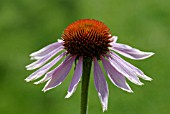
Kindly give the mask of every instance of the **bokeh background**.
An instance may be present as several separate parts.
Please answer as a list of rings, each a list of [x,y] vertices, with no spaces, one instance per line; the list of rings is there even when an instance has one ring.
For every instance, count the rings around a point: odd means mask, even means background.
[[[131,0],[126,1],[124,0],[1,0],[0,3],[0,114],[79,114],[80,110],[80,83],[74,95],[69,99],[64,99],[73,73],[73,69],[66,80],[58,87],[45,93],[44,94],[41,90],[46,83],[37,86],[32,83],[27,83],[23,80],[34,71],[25,71],[25,65],[32,63],[29,59],[29,54],[49,44],[54,42],[59,38],[60,38],[63,31],[70,23],[79,19],[86,18],[93,18],[104,22],[110,28],[113,35],[119,36],[118,42],[124,43],[145,51],[152,51],[156,53],[153,57],[142,61],[134,61],[129,59],[125,59],[143,70],[148,75],[153,78],[152,82],[140,80],[146,84],[142,87],[133,84],[128,81],[134,92],[133,94],[128,93],[121,90],[114,86],[107,78],[110,92],[108,110],[105,114],[170,114],[170,99],[169,101],[170,93],[170,78],[169,74],[170,70],[170,54],[169,50],[170,36],[170,0],[141,0],[143,1]],[[101,106],[93,81],[93,75],[91,75],[91,79],[89,91],[89,114],[103,114]]]

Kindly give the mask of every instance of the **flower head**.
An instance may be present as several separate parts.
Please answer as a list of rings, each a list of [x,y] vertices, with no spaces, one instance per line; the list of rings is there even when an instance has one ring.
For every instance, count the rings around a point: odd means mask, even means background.
[[[112,46],[108,43],[111,43],[111,34],[108,27],[103,23],[99,21],[95,20],[92,20],[86,19],[84,20],[80,20],[73,23],[68,26],[64,31],[64,32],[62,36],[64,43],[63,45],[65,49],[69,53],[73,55],[81,56],[85,57],[89,57],[93,58],[94,57],[98,57],[105,54],[110,50],[107,48]]]
[[[151,52],[144,52],[124,44],[117,43],[117,37],[111,35],[110,29],[103,23],[99,21],[92,19],[83,19],[75,22],[69,25],[64,31],[62,35],[62,39],[41,49],[38,51],[31,54],[31,59],[37,60],[31,64],[26,66],[27,70],[31,70],[39,68],[37,71],[33,72],[30,76],[25,79],[27,82],[35,80],[45,75],[41,80],[34,83],[39,84],[48,81],[42,91],[46,91],[55,87],[61,84],[67,76],[71,69],[74,61],[78,60],[73,76],[72,80],[68,89],[68,93],[65,98],[69,98],[73,94],[81,78],[82,74],[82,70],[83,62],[84,58],[88,58],[92,60],[94,65],[94,83],[100,99],[103,107],[103,111],[107,110],[108,98],[109,94],[108,85],[105,79],[104,73],[102,71],[98,61],[102,61],[103,66],[109,78],[113,84],[119,88],[128,92],[133,92],[130,87],[126,82],[126,78],[132,82],[138,85],[144,85],[139,79],[140,78],[151,81],[152,79],[145,75],[141,70],[129,63],[124,60],[115,53],[116,52],[130,59],[139,60],[147,58],[155,54]],[[66,57],[61,64],[54,69],[50,70],[61,58]],[[57,53],[62,52],[61,55]],[[52,60],[50,59],[55,58]]]

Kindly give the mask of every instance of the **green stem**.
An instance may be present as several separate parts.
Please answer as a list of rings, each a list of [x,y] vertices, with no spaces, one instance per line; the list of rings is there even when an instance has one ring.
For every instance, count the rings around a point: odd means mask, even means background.
[[[83,63],[83,67],[82,80],[81,95],[81,114],[87,114],[87,110],[88,100],[88,89],[90,77],[90,74],[92,62],[91,59],[87,58],[84,58]]]

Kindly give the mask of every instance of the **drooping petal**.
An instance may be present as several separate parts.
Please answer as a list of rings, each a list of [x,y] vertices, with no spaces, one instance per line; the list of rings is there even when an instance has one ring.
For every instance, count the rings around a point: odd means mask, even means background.
[[[48,52],[48,53],[40,55],[34,56],[33,56],[29,59],[34,60],[39,60],[51,55],[57,50],[61,50],[59,52],[63,50],[64,48],[62,45],[57,48],[53,50]],[[56,54],[57,54],[57,53],[56,52]]]
[[[66,55],[66,52],[64,52],[58,56],[53,60],[39,69],[33,73],[28,77],[25,79],[27,82],[32,81],[39,78],[45,74],[53,65],[54,67],[54,63],[55,65],[60,59]]]
[[[74,92],[75,91],[78,84],[82,75],[82,71],[83,61],[83,57],[79,57],[79,60],[76,66],[76,69],[75,69],[73,77],[71,83],[69,87],[68,92],[65,98],[69,98]]]
[[[52,75],[56,69],[59,69],[57,68],[61,66],[60,65],[64,63],[63,62],[68,60],[71,56],[72,55],[68,55],[59,66],[56,67],[56,68],[52,70],[47,73],[46,74],[42,79],[36,82],[33,83],[35,84],[39,84],[44,82],[48,80],[52,77]],[[65,53],[66,53],[66,52],[65,51]]]
[[[43,58],[40,59],[26,66],[27,70],[33,70],[42,66],[43,65],[53,57],[59,52],[64,49],[62,48],[58,48],[54,50],[53,50],[49,56],[49,54]]]
[[[153,55],[155,53],[149,52],[144,52],[137,49],[131,47],[127,45],[118,43],[112,43],[112,48],[111,49],[126,57],[131,58],[129,59],[140,60],[145,59]]]
[[[35,57],[35,60],[37,56],[37,58],[48,54],[52,51],[61,46],[62,46],[62,42],[55,42],[55,43],[48,45],[47,46],[43,48],[38,51],[34,52],[31,54],[30,55],[32,58],[33,60]]]
[[[120,58],[121,57],[117,56],[118,55],[113,52],[110,52],[110,56],[108,56],[108,59],[115,69],[121,73],[122,74],[128,79],[132,82],[138,85],[143,85],[142,81],[141,83],[139,79],[133,70],[129,69],[129,67],[125,64],[124,63]]]
[[[51,71],[45,74],[45,76],[40,80],[36,82],[34,82],[35,85],[36,83],[36,85],[44,82],[50,80],[51,77],[54,70]]]
[[[107,109],[108,101],[109,90],[108,92],[108,86],[103,73],[98,63],[96,58],[93,59],[94,65],[94,78],[95,86],[98,92],[99,97],[102,104],[103,110],[104,111],[108,110]]]
[[[130,87],[127,83],[125,77],[112,66],[109,61],[107,61],[102,55],[100,58],[102,61],[104,68],[106,71],[108,75],[108,76],[112,83],[123,90],[127,91],[128,92],[133,92]]]
[[[61,84],[64,80],[68,74],[71,68],[76,57],[77,56],[72,56],[71,58],[64,62],[56,69],[55,70],[53,73],[51,78],[46,84],[42,91],[46,92],[46,91],[51,89]]]
[[[110,53],[115,54],[113,55],[117,57],[116,58],[120,61],[122,61],[122,63],[126,65],[128,69],[129,69],[135,73],[133,74],[135,74],[139,77],[145,80],[151,81],[153,79],[147,76],[139,69],[133,65],[127,62],[117,55],[112,52]]]
[[[122,59],[123,62],[128,66],[130,66],[128,67],[132,69],[130,70],[133,70],[137,75],[139,77],[145,80],[151,81],[153,79],[147,76],[139,69],[133,65],[129,63]],[[121,59],[121,58],[120,57],[120,59]]]

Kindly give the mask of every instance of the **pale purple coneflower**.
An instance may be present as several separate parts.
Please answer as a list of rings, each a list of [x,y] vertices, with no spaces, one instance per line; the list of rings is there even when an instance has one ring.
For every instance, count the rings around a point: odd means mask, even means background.
[[[133,83],[139,85],[144,85],[139,79],[139,77],[145,80],[153,80],[144,74],[141,70],[129,63],[124,60],[115,53],[116,52],[128,58],[136,60],[140,60],[145,59],[155,54],[151,52],[144,52],[124,44],[117,43],[117,36],[112,36],[108,27],[103,23],[99,21],[92,19],[82,19],[71,24],[65,29],[62,35],[62,39],[55,43],[49,45],[45,47],[34,53],[30,54],[31,59],[37,60],[31,64],[26,66],[27,70],[33,70],[39,68],[37,71],[33,72],[30,76],[25,79],[27,82],[35,80],[45,75],[41,80],[34,83],[39,84],[43,82],[48,81],[42,91],[46,91],[51,89],[61,84],[67,76],[71,69],[74,62],[78,61],[75,68],[74,74],[72,80],[68,89],[68,93],[65,98],[69,98],[73,94],[81,78],[83,70],[83,60],[88,58],[93,62],[94,66],[93,70],[94,72],[94,83],[100,99],[101,103],[102,103],[103,111],[107,110],[109,92],[107,83],[103,72],[98,62],[98,61],[102,61],[103,66],[109,78],[113,84],[119,88],[128,92],[133,92],[130,87],[126,82],[126,78]],[[61,64],[54,69],[50,70],[55,64],[64,57],[66,57]],[[61,51],[63,52],[52,60],[51,59],[55,56]]]

